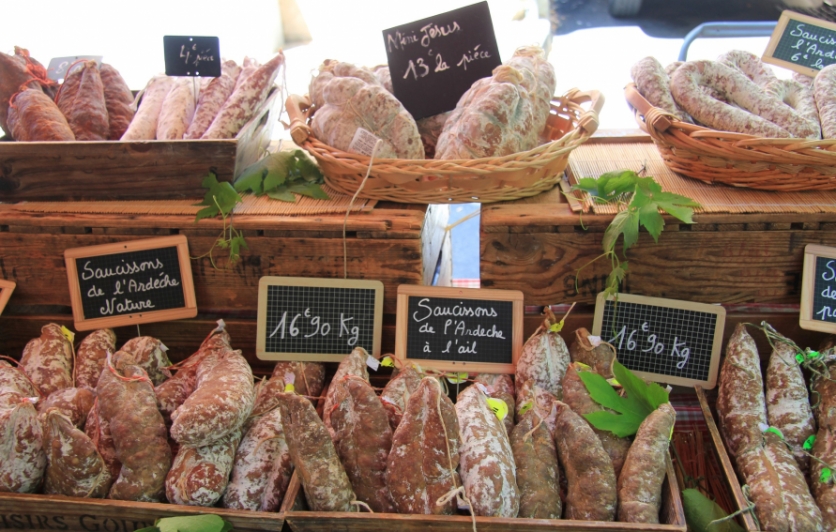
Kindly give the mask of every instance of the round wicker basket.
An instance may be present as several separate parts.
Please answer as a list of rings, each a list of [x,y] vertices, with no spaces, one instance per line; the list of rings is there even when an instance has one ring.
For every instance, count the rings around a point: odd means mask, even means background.
[[[828,190],[836,189],[836,140],[812,140],[793,138],[779,139],[755,137],[751,135],[719,131],[683,122],[665,111],[650,104],[631,83],[625,89],[625,96],[635,114],[635,118],[640,127],[651,136],[667,166],[675,172],[711,184],[721,184],[762,190],[785,191]]]
[[[560,181],[571,151],[587,140],[598,128],[598,116],[603,105],[603,96],[597,91],[582,92],[574,89],[551,101],[551,112],[546,128],[550,141],[531,150],[502,157],[467,160],[389,159],[375,158],[368,177],[358,197],[404,203],[486,203],[518,199],[535,195],[550,189]],[[314,111],[308,99],[297,96],[289,96],[286,107],[291,120],[291,134],[294,141],[305,149],[317,160],[329,186],[345,194],[355,195],[369,168],[370,157],[338,150],[317,140],[308,125]],[[582,106],[588,103],[588,110]]]

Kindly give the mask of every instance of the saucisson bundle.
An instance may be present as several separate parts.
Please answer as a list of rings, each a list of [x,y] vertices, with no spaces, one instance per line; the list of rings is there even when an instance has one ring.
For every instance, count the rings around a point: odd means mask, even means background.
[[[252,371],[249,365],[239,351],[226,351],[221,356],[220,360],[201,378],[199,366],[197,387],[181,406],[172,413],[171,437],[178,443],[197,447],[208,445],[240,429],[250,414],[255,400]],[[199,365],[206,364],[212,358],[210,354]]]
[[[766,377],[766,404],[769,425],[778,428],[792,449],[793,455],[804,474],[809,470],[810,461],[803,448],[805,441],[816,432],[815,422],[810,404],[806,383],[800,367],[795,358],[796,352],[788,343],[778,341],[775,345],[769,361]]]
[[[104,95],[108,118],[109,126],[108,140],[119,140],[128,128],[136,112],[132,107],[134,98],[130,89],[118,71],[111,65],[102,63],[99,68],[104,91]]]
[[[389,455],[386,473],[386,481],[398,513],[452,515],[455,510],[455,498],[446,502],[440,500],[462,485],[458,474],[460,438],[459,427],[455,407],[434,377],[424,377],[418,388],[410,397],[401,422],[393,435],[393,444]]]
[[[159,74],[150,80],[143,91],[139,107],[128,128],[120,139],[124,141],[149,140],[155,140],[157,126],[163,102],[174,83],[175,78]]]
[[[40,485],[46,465],[46,456],[43,446],[43,431],[37,412],[30,399],[24,397],[13,407],[0,409],[0,469],[0,492],[34,493]]]
[[[171,503],[195,506],[213,506],[222,496],[226,488],[233,465],[237,446],[241,436],[240,431],[236,430],[208,445],[197,447],[189,445],[181,445],[165,480],[165,490],[167,498]]]
[[[574,363],[569,366],[563,381],[564,401],[573,411],[582,416],[606,409],[593,400],[580,377],[578,363]],[[598,437],[604,449],[611,458],[616,478],[620,478],[620,474],[632,442],[629,438],[621,438],[608,431],[598,429],[589,424],[592,429]]]
[[[719,429],[723,435],[731,456],[735,457],[744,453],[750,448],[760,446],[762,441],[761,425],[767,424],[767,419],[763,381],[758,352],[754,340],[747,332],[744,324],[738,324],[729,340],[719,378],[717,407]]]
[[[7,123],[13,138],[18,141],[73,141],[75,137],[66,119],[57,106],[42,90],[35,88],[28,88],[17,93],[11,98],[8,112]]]
[[[92,408],[95,400],[95,393],[89,389],[83,388],[66,388],[56,391],[51,394],[44,400],[38,403],[38,412],[45,414],[52,408],[70,420],[75,427],[84,427],[89,412]]]
[[[110,128],[104,92],[104,88],[98,66],[95,61],[85,61],[81,67],[73,70],[67,77],[58,93],[56,103],[65,117],[77,141],[96,141],[107,140]]]
[[[525,381],[532,380],[539,387],[555,396],[559,400],[563,398],[562,381],[570,361],[569,351],[564,341],[558,332],[551,331],[551,325],[558,322],[547,306],[546,312],[547,316],[543,323],[537,330],[525,343],[516,367],[515,382],[518,389]],[[521,402],[518,391],[517,404]]]
[[[257,511],[278,511],[288,486],[293,468],[287,443],[285,439],[281,421],[281,411],[278,407],[266,413],[251,426],[241,441],[236,452],[231,478],[223,497],[223,506],[227,508],[243,509]]]
[[[380,399],[388,415],[391,429],[394,431],[400,423],[410,396],[417,389],[421,382],[422,376],[414,366],[410,365],[403,369],[387,383],[380,395]]]
[[[221,76],[212,79],[204,90],[200,91],[198,102],[194,112],[194,116],[183,138],[188,139],[199,139],[206,131],[224,104],[235,88],[237,78],[241,72],[241,67],[231,60],[222,62],[221,68],[222,72]]]
[[[90,437],[76,427],[72,421],[57,410],[51,409],[46,412],[44,428],[44,446],[47,453],[47,464],[45,476],[44,493],[78,497],[103,498],[108,492],[112,480],[108,468]]]
[[[462,481],[474,515],[500,517],[516,517],[519,511],[519,492],[515,479],[516,471],[511,445],[502,423],[488,406],[487,396],[480,390],[478,384],[467,388],[459,394],[456,404],[456,411],[462,438],[460,453]]]
[[[336,384],[344,377],[348,375],[354,375],[369,380],[366,362],[368,354],[364,348],[360,347],[355,347],[352,352],[341,361],[326,393],[323,410],[323,421],[330,435],[334,438],[335,434],[330,421],[330,416],[335,404],[334,395],[336,391]]]
[[[669,403],[665,403],[649,414],[641,424],[624,461],[624,465],[618,478],[618,521],[623,522],[658,524],[662,498],[662,487],[665,477],[668,448],[676,417],[676,413]]]
[[[348,375],[337,382],[334,396],[335,402],[330,418],[335,435],[334,442],[342,464],[348,477],[357,499],[367,504],[375,512],[392,513],[394,509],[389,490],[386,484],[385,475],[388,457],[392,444],[392,434],[387,413],[368,381],[356,376]]]
[[[115,353],[116,335],[112,329],[101,329],[92,332],[82,340],[77,350],[75,366],[74,365],[76,387],[95,391],[101,371],[104,369],[108,352]]]
[[[113,440],[117,459],[122,463],[120,473],[109,490],[108,498],[122,500],[148,502],[158,502],[164,494],[166,476],[171,466],[171,449],[168,443],[165,424],[157,408],[153,387],[145,371],[137,366],[127,365],[120,368],[107,367],[101,374],[97,388],[99,416],[107,420]]]
[[[285,59],[281,50],[275,57],[260,67],[237,86],[221,108],[209,127],[201,138],[211,139],[234,138],[245,124],[254,117],[260,106],[266,99],[272,85]]]
[[[539,415],[537,410],[531,410],[523,416],[519,424],[515,426],[510,437],[516,469],[516,480],[520,494],[520,507],[518,516],[522,518],[545,519],[560,519],[562,514],[562,506],[559,487],[560,473],[555,442],[547,425]]]
[[[307,503],[311,511],[348,511],[352,509],[351,502],[355,500],[355,495],[329,434],[310,401],[296,394],[284,393],[280,395],[281,421],[293,465],[300,476]]]
[[[589,521],[615,521],[617,500],[617,485],[612,462],[595,434],[585,420],[563,403],[558,403],[557,425],[555,433],[559,459],[567,478],[568,488],[565,504],[564,518]]]
[[[59,325],[52,323],[42,327],[40,337],[29,341],[24,348],[21,358],[20,367],[32,381],[42,396],[46,397],[58,389],[68,388],[73,386],[72,372],[73,356],[72,344],[63,334]]]

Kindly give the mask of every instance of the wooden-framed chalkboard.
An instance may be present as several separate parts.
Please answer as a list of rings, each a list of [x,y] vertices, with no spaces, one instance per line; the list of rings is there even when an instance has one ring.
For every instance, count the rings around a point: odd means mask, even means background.
[[[0,313],[1,315],[12,294],[16,286],[16,282],[0,279]]]
[[[700,386],[707,389],[713,388],[716,384],[720,358],[726,311],[722,306],[686,301],[648,297],[626,294],[618,294],[617,301],[600,293],[597,298],[592,333],[612,345],[616,350],[618,360],[626,367],[643,378],[652,381],[684,386]]]
[[[356,347],[362,347],[373,356],[379,356],[382,330],[383,298],[383,285],[381,281],[367,280],[349,280],[266,276],[259,280],[256,349],[257,358],[264,360],[285,360],[339,362]]]
[[[810,244],[805,247],[802,275],[802,281],[799,326],[804,329],[832,333],[836,332],[836,248]]]
[[[67,249],[64,254],[76,331],[81,331],[109,327],[164,321],[194,317],[197,311],[187,240],[184,235],[121,242],[78,248]]]
[[[501,64],[499,53],[488,3],[484,1],[424,19],[384,30],[383,34],[394,93],[416,120],[454,109],[460,97],[477,80],[491,75],[494,68]]]
[[[221,60],[219,38],[214,36],[163,36],[165,72],[168,76],[213,77],[219,77],[221,73]]]
[[[417,361],[421,366],[443,371],[477,373],[513,373],[523,345],[523,295],[520,291],[454,288],[410,285],[401,285],[398,289],[395,356],[403,363],[408,359]]]
[[[783,11],[765,51],[762,58],[763,61],[790,69],[814,78],[822,68],[836,62],[836,23],[827,21],[790,11]]]

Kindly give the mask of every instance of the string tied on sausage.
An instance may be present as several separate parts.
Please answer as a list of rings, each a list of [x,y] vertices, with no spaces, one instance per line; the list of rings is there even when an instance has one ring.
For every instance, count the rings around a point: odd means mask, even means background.
[[[153,388],[153,383],[144,371],[143,371],[141,375],[133,377],[126,377],[122,375],[113,367],[112,362],[112,354],[108,349],[106,360],[106,365],[110,372],[120,380],[124,382],[148,382]]]
[[[353,500],[349,502],[350,507],[351,506],[355,506],[364,508],[370,513],[375,513],[370,507],[369,505],[362,501],[358,500]]]
[[[344,278],[348,279],[347,262],[347,238],[346,234],[347,230],[347,221],[355,200],[363,189],[370,175],[373,164],[374,157],[380,144],[383,139],[378,138],[372,150],[369,160],[369,164],[366,173],[357,190],[352,197],[348,207],[347,207],[342,229],[343,251]]]
[[[25,378],[32,386],[39,398],[43,399],[43,395],[39,388],[25,372],[21,369],[21,373]],[[0,355],[0,359],[7,360],[13,362],[16,368],[20,368],[20,362],[17,360],[10,357],[4,355]]]

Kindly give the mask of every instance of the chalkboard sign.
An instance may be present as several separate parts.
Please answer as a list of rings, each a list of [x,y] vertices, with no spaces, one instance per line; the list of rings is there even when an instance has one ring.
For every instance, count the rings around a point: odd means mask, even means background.
[[[395,356],[403,362],[414,358],[422,366],[444,371],[461,372],[514,373],[516,363],[522,347],[523,293],[518,291],[453,288],[401,285],[398,290],[398,295]]]
[[[268,277],[259,280],[256,349],[257,358],[264,360],[289,360],[335,362],[340,361],[356,347],[361,347],[374,356],[380,355],[380,342],[382,330],[383,284],[379,281],[318,279],[314,278]]]
[[[836,248],[810,244],[805,247],[804,260],[802,274],[802,288],[799,326],[804,329],[832,333],[836,332]]]
[[[491,75],[493,69],[501,63],[489,9],[487,1],[475,4],[407,24],[384,30],[383,34],[394,93],[416,120],[454,109],[460,97],[477,80]]]
[[[819,70],[836,62],[836,24],[790,11],[784,11],[779,19],[762,59],[767,62],[793,70],[814,78]]]
[[[83,55],[76,56],[60,57],[51,59],[47,68],[47,78],[57,81],[64,80],[69,73],[68,69],[75,63],[79,62],[73,69],[74,70],[78,68],[83,64],[79,61],[86,60],[93,60],[97,62],[97,64],[101,64],[102,60],[102,56]]]
[[[16,286],[16,282],[0,279],[0,313],[1,315],[12,294]]]
[[[164,48],[165,72],[167,76],[216,77],[221,76],[221,57],[218,37],[165,36],[163,36]]]
[[[616,350],[618,360],[626,367],[647,380],[682,386],[700,386],[709,390],[716,385],[725,321],[725,309],[720,306],[676,300],[619,294],[616,302],[612,297],[607,300],[602,292],[597,299],[592,333],[612,345]]]
[[[186,236],[173,236],[69,249],[64,252],[76,331],[81,331],[109,327],[164,321],[197,316],[197,310]]]

